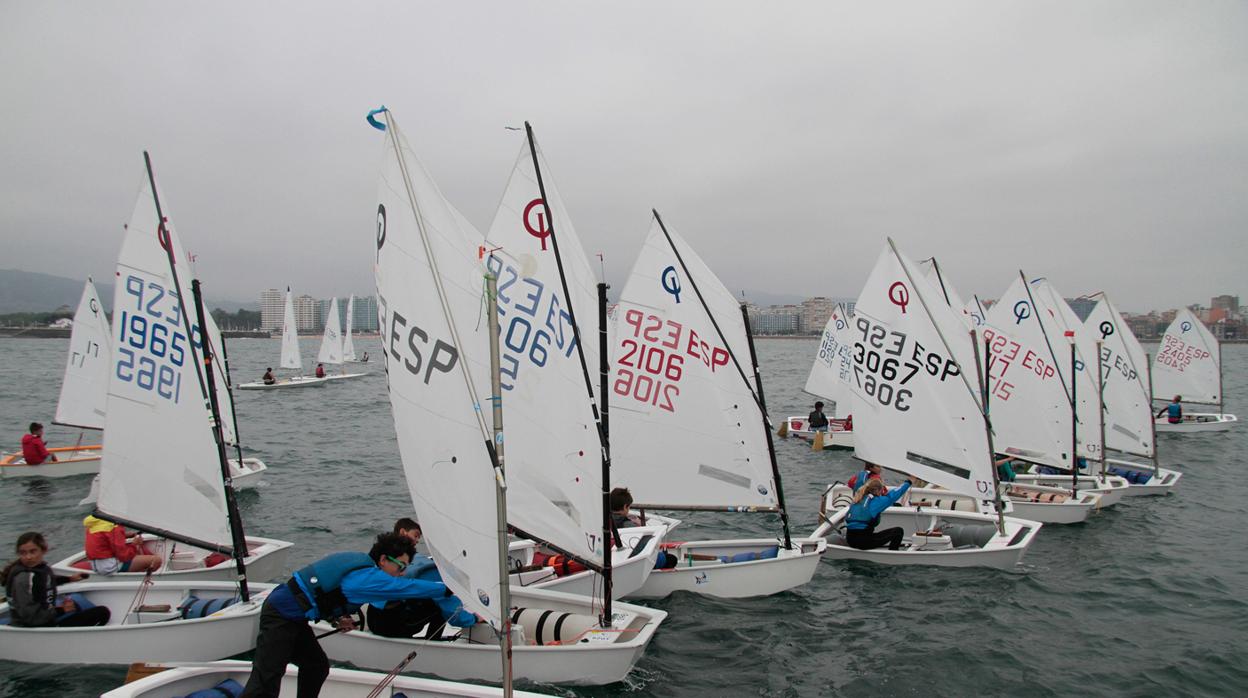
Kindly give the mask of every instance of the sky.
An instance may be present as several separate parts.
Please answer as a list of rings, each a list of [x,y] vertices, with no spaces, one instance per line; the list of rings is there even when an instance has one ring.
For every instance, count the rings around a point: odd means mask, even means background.
[[[482,230],[487,230],[524,137],[513,128],[531,122],[587,253],[604,255],[606,280],[619,290],[648,229],[651,207],[688,240],[730,289],[807,296],[856,296],[889,235],[913,260],[934,256],[963,296],[998,297],[1020,271],[1048,278],[1068,297],[1105,290],[1126,311],[1173,308],[1228,293],[1248,298],[1248,4],[1239,1],[855,2],[355,2],[47,2],[0,4],[0,266],[77,277],[110,275],[143,173],[142,151],[150,150],[166,207],[212,297],[253,301],[264,288],[286,286],[317,297],[371,292],[377,180],[384,137],[363,120],[369,109],[386,104],[448,199]]]

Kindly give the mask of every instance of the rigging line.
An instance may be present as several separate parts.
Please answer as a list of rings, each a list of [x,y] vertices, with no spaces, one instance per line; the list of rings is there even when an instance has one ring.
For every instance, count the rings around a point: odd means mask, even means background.
[[[710,310],[703,296],[696,280],[690,273],[680,252],[675,245],[658,211],[652,208],[652,214],[659,225],[669,245],[681,266],[686,278],[692,286],[707,316],[715,329],[720,340],[724,345],[740,376],[763,415],[764,419],[769,420],[765,407],[747,377],[733,350],[732,346],[727,340],[714,315]]]
[[[430,243],[425,222],[418,205],[409,171],[399,143],[400,134],[397,121],[388,109],[384,117],[391,128],[388,131],[407,194],[410,208],[418,227],[423,248],[431,269],[433,280],[444,317],[456,348],[462,355],[464,345],[459,335],[435,256]],[[459,364],[471,404],[478,405],[478,393],[468,368],[469,361],[460,360]],[[485,423],[484,409],[473,409],[484,441],[492,442],[492,429]]]
[[[934,256],[930,258],[937,276],[943,294],[947,305],[952,306],[947,289],[944,282],[942,273],[935,257]]]

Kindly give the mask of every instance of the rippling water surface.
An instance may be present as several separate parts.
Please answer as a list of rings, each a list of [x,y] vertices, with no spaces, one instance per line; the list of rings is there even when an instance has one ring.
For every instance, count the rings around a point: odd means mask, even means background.
[[[1228,433],[1197,436],[1161,436],[1162,462],[1185,473],[1177,492],[1169,497],[1129,499],[1080,526],[1045,526],[1020,568],[1012,572],[906,567],[824,561],[809,586],[765,599],[720,601],[682,593],[654,604],[671,614],[626,683],[594,688],[527,687],[566,696],[1074,695],[1248,695],[1248,542],[1241,527],[1248,498],[1242,457],[1248,438],[1248,424]],[[368,378],[304,390],[241,393],[236,397],[241,431],[248,452],[269,464],[264,487],[240,494],[247,532],[293,541],[293,567],[335,550],[366,549],[373,535],[410,511],[381,366],[370,362]],[[0,444],[13,451],[30,421],[51,422],[68,340],[0,338]],[[90,478],[0,480],[0,559],[10,559],[17,535],[32,528],[48,535],[54,560],[81,543],[82,498]],[[849,453],[813,453],[802,441],[776,440],[794,531],[813,531],[821,489],[855,470]],[[126,669],[0,663],[0,696],[88,696],[121,683]],[[814,341],[762,340],[758,344],[772,420],[809,411],[812,398],[801,393],[816,347]],[[768,536],[779,530],[778,517],[700,513],[685,516],[681,536]],[[279,357],[278,340],[234,340],[228,344],[236,381],[256,378]],[[1248,346],[1226,346],[1226,411],[1248,417]],[[52,445],[72,445],[78,432],[49,425],[47,435]],[[356,346],[376,356],[381,345],[365,339]],[[304,339],[305,365],[309,366],[314,342]]]

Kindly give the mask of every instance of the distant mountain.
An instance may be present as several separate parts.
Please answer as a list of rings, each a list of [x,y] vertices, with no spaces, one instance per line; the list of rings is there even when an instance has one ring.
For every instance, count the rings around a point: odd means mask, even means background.
[[[0,270],[0,314],[24,312],[51,312],[64,305],[75,310],[81,296],[84,279],[74,279],[42,273],[12,269]],[[238,309],[259,310],[259,302],[246,302],[206,298],[209,309],[220,308],[235,313]],[[106,310],[111,312],[111,304],[113,296],[113,283],[96,280],[96,285]]]

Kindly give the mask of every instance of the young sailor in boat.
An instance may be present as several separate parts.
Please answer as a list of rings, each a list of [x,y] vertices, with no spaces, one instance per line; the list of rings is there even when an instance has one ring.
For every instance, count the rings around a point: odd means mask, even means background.
[[[808,416],[808,424],[810,431],[828,431],[828,419],[823,411],[824,405],[823,401],[817,401],[814,405],[814,410]]]
[[[29,426],[29,433],[23,436],[21,442],[23,457],[27,465],[39,465],[46,461],[57,462],[57,456],[49,452],[43,440],[43,424],[33,421]]]
[[[58,599],[57,585],[86,579],[87,574],[81,573],[68,577],[54,575],[51,568],[44,561],[48,546],[43,535],[37,532],[25,532],[17,539],[16,550],[19,557],[8,565],[0,575],[4,584],[10,607],[11,624],[18,627],[78,627],[106,625],[110,617],[109,608],[101,606],[81,609],[70,596]]]
[[[864,469],[860,471],[850,478],[847,484],[854,492],[869,479],[879,480],[883,486],[883,481],[881,471],[881,466],[872,462],[865,462]],[[884,485],[881,489],[881,494],[887,494],[888,488]]]
[[[146,554],[138,541],[130,543],[125,528],[90,515],[83,519],[84,531],[84,551],[93,571],[101,575],[111,575],[118,572],[132,572],[157,571],[161,565],[161,558],[156,555]]]
[[[1182,422],[1182,418],[1181,395],[1176,395],[1171,403],[1159,411],[1155,417],[1161,417],[1164,413],[1167,418],[1167,422],[1171,424],[1177,424]]]
[[[882,480],[868,478],[865,484],[857,489],[846,520],[846,541],[850,547],[861,550],[871,550],[887,545],[891,551],[899,550],[904,534],[903,528],[895,527],[876,532],[875,528],[879,523],[881,514],[900,499],[909,489],[915,478],[911,478],[888,494],[883,493],[884,486]]]
[[[368,362],[369,358],[369,355],[367,351],[365,351],[360,361],[363,362]]]
[[[456,620],[468,620],[469,613],[458,609],[458,604],[451,610],[455,613],[448,616],[438,604],[429,599],[405,599],[391,601],[382,606],[370,605],[367,611],[367,626],[373,633],[386,637],[414,637],[423,627],[425,639],[437,639],[448,622],[457,625],[462,625]],[[441,582],[441,577],[432,558],[415,551],[403,575],[407,578]],[[393,532],[410,540],[414,546],[420,542],[423,534],[420,525],[411,518],[404,517],[396,521]],[[457,614],[466,614],[458,619]]]
[[[322,363],[318,363],[316,368],[315,375],[318,378],[325,378],[325,371],[324,367]]]
[[[287,662],[299,667],[298,696],[316,696],[329,673],[329,662],[307,622],[336,619],[341,632],[355,628],[351,615],[365,604],[381,604],[394,599],[433,599],[452,619],[452,623],[461,627],[473,626],[477,617],[462,609],[462,603],[440,582],[401,578],[414,552],[414,546],[409,538],[393,533],[383,533],[378,536],[369,553],[349,552],[334,553],[296,571],[286,583],[277,587],[264,601],[251,674],[241,698],[265,697],[277,698]]]
[[[272,385],[276,383],[276,380],[272,372],[272,368],[268,367],[262,377],[262,382],[266,385]]]
[[[638,526],[642,525],[641,521],[628,512],[634,500],[628,488],[618,487],[612,490],[609,495],[609,503],[613,525],[618,529]],[[678,558],[674,555],[665,551],[660,551],[657,558],[653,569],[672,569],[678,564]]]
[[[1012,465],[1014,459],[1009,456],[999,457],[994,463],[997,469],[998,477],[1001,482],[1014,482],[1016,479],[1016,473]]]

